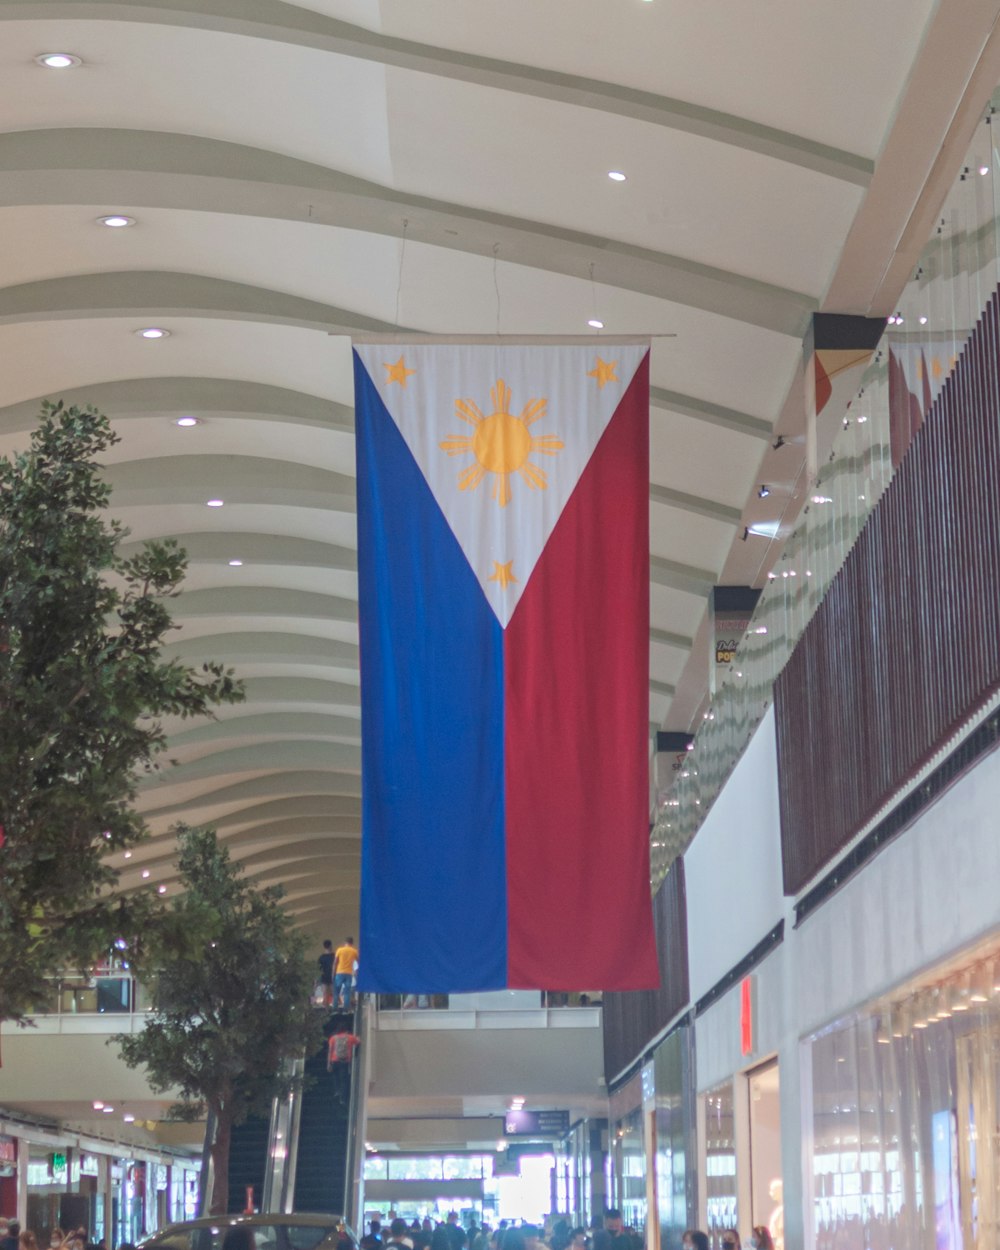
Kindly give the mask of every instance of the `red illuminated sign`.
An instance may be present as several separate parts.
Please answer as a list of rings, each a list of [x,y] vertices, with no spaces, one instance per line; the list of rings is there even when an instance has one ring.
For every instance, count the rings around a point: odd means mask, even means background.
[[[746,1056],[752,1053],[754,1046],[753,1011],[753,975],[748,975],[742,980],[740,988],[740,1029],[741,1055]]]

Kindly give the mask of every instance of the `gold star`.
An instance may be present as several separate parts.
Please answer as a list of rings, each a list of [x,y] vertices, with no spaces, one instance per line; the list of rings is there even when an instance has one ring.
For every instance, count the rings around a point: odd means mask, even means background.
[[[496,581],[499,585],[501,589],[505,589],[509,584],[518,582],[512,571],[513,560],[503,564],[494,560],[493,564],[494,572],[489,576],[488,581]]]
[[[415,369],[406,369],[404,357],[401,355],[398,361],[392,364],[387,363],[383,363],[383,367],[387,370],[386,386],[396,381],[404,388],[406,387],[407,377],[415,373]]]
[[[598,356],[596,366],[594,370],[588,372],[587,376],[595,378],[600,390],[610,381],[619,381],[615,371],[618,361],[607,362]]]

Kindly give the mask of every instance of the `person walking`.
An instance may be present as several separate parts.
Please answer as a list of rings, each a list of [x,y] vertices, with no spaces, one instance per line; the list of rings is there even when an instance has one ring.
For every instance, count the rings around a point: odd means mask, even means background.
[[[350,1010],[352,1005],[354,966],[360,955],[354,944],[354,938],[349,936],[344,944],[337,948],[334,957],[335,976],[334,981],[334,994],[335,1004],[338,1009]]]
[[[346,1104],[349,1096],[351,1064],[354,1052],[361,1042],[361,1038],[353,1034],[349,1028],[344,1025],[330,1036],[328,1046],[327,1071],[334,1073],[334,1096],[336,1101]]]
[[[332,1007],[334,999],[334,957],[332,941],[326,938],[323,943],[323,952],[318,959],[320,971],[320,983],[323,995],[323,1006]]]

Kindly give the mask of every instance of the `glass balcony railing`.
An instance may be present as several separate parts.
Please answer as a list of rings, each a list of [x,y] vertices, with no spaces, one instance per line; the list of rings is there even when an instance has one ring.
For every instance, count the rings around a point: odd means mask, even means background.
[[[812,483],[797,482],[798,490],[808,489],[806,504],[761,595],[749,627],[700,727],[686,762],[661,800],[651,835],[651,880],[655,890],[675,858],[686,849],[752,736],[771,701],[773,684],[888,484],[911,435],[944,385],[1000,278],[1000,216],[997,203],[1000,190],[1000,136],[992,118],[1000,103],[999,90],[973,139],[963,170],[945,203],[932,236],[862,380],[861,388],[845,414],[828,460]],[[908,424],[900,421],[901,406],[907,412]]]

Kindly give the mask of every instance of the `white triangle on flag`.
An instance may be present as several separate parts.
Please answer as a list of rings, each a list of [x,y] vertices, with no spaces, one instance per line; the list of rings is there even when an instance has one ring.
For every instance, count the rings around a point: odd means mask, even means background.
[[[587,345],[418,344],[355,344],[359,357],[421,470],[502,627],[506,627],[554,527],[648,348],[648,344],[604,344],[598,339]]]

